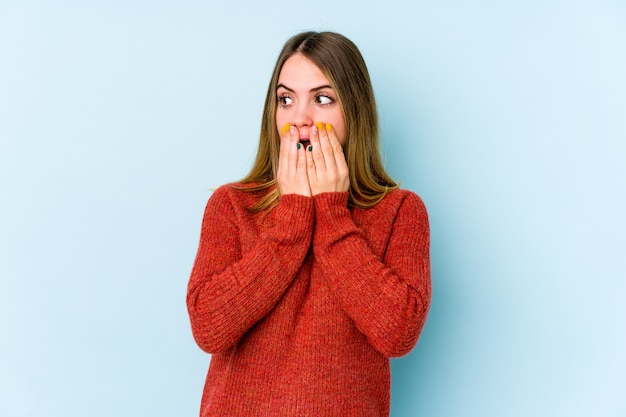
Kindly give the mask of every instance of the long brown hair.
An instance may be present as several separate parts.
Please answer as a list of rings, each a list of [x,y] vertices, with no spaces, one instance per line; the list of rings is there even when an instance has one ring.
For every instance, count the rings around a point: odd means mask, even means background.
[[[372,207],[382,200],[387,193],[398,186],[385,171],[380,154],[378,118],[374,94],[367,68],[363,58],[355,44],[344,36],[333,32],[304,32],[291,37],[285,44],[277,60],[268,88],[263,113],[258,151],[250,172],[241,181],[245,186],[236,188],[252,192],[264,191],[276,185],[280,140],[276,124],[276,115],[277,101],[276,93],[279,76],[282,68],[287,59],[298,52],[314,63],[328,79],[339,99],[346,125],[346,135],[343,146],[349,171],[349,205],[361,208]],[[267,193],[249,210],[259,212],[276,205],[280,197],[277,186]]]

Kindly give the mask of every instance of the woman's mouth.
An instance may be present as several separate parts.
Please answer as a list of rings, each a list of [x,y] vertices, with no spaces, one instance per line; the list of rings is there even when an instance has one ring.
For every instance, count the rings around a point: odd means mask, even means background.
[[[310,140],[305,138],[301,138],[300,141],[300,142],[305,150],[307,149],[310,144]]]

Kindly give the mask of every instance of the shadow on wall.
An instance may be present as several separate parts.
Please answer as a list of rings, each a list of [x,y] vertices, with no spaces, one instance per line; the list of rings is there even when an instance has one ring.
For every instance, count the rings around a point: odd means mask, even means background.
[[[401,358],[391,359],[392,384],[391,401],[391,416],[398,417],[431,416],[437,415],[437,410],[442,411],[436,404],[432,403],[435,399],[443,397],[442,393],[448,391],[447,384],[453,377],[454,372],[451,357],[454,353],[455,325],[454,313],[448,307],[455,304],[454,295],[455,291],[449,287],[451,280],[445,267],[445,251],[432,250],[440,255],[432,259],[433,283],[433,295],[431,307],[425,327],[415,348],[407,355]]]
[[[428,126],[427,116],[418,105],[396,105],[399,96],[402,103],[410,102],[402,89],[387,84],[379,98],[381,117],[382,145],[387,168],[394,178],[400,180],[402,188],[409,189],[421,196],[427,206],[431,230],[431,259],[433,296],[428,318],[417,345],[409,355],[391,360],[392,381],[391,404],[391,417],[433,416],[441,413],[443,408],[432,402],[442,398],[454,376],[452,357],[456,338],[456,309],[451,306],[459,306],[454,276],[457,272],[450,260],[456,257],[449,252],[456,246],[449,243],[455,238],[450,230],[446,230],[445,207],[446,196],[441,191],[447,188],[433,182],[442,177],[435,171],[437,155],[437,127]]]

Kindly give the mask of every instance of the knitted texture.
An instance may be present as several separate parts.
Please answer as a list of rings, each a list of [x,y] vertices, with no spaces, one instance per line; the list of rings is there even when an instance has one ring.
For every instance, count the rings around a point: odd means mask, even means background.
[[[325,193],[312,197],[284,195],[277,206],[268,212],[253,214],[246,210],[261,196],[237,190],[226,184],[215,191],[206,205],[198,251],[188,284],[187,303],[193,335],[200,348],[212,355],[201,403],[200,417],[280,417],[387,417],[390,409],[390,358],[406,354],[414,347],[427,317],[431,296],[429,249],[429,228],[426,209],[419,196],[405,190],[394,190],[372,209],[347,208],[348,193]]]

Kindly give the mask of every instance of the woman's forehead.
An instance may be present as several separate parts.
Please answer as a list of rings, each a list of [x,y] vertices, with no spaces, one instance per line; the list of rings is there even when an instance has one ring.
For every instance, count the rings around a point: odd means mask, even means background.
[[[301,54],[295,54],[286,60],[281,69],[278,79],[278,84],[290,89],[307,90],[315,89],[324,86],[330,86],[331,84],[328,79],[316,64]]]

